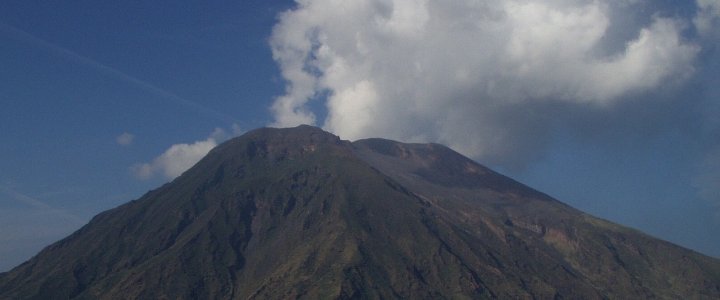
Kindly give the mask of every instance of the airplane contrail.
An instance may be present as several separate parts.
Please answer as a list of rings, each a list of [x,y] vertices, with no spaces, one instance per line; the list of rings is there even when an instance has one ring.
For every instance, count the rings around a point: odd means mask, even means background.
[[[0,32],[3,32],[17,39],[30,44],[66,59],[96,70],[107,75],[131,84],[154,95],[171,100],[181,105],[194,110],[209,117],[214,118],[230,125],[238,122],[235,119],[219,111],[209,108],[189,99],[184,98],[150,83],[139,79],[114,68],[60,46],[44,40],[33,35],[25,31],[4,23],[0,22]]]
[[[65,210],[61,209],[55,208],[40,200],[36,198],[26,195],[8,187],[0,184],[0,192],[10,196],[15,200],[24,204],[32,207],[37,210],[50,213],[63,218],[71,221],[78,224],[84,224],[87,220],[69,212]]]

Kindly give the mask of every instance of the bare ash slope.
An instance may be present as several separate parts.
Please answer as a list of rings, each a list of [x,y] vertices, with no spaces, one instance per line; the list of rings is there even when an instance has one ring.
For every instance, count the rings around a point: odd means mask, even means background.
[[[224,143],[176,180],[120,207],[101,213],[79,231],[45,249],[31,260],[0,276],[0,299],[378,299],[406,298],[419,299],[538,298],[720,298],[720,261],[585,214],[484,167],[443,146],[432,144],[406,144],[374,138],[351,143],[314,127],[302,126],[288,129],[259,129]]]

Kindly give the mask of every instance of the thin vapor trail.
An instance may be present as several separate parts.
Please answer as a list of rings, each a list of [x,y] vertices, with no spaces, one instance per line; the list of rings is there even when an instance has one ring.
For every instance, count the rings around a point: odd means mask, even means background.
[[[189,99],[184,98],[157,86],[132,76],[114,68],[60,46],[44,40],[33,35],[25,31],[4,23],[0,22],[0,31],[10,36],[68,60],[90,68],[109,76],[131,84],[156,96],[173,101],[180,105],[194,110],[209,117],[214,118],[228,124],[232,124],[237,123],[235,119],[219,111],[209,108]]]
[[[65,210],[61,209],[55,208],[42,201],[38,199],[19,192],[6,186],[0,186],[0,192],[9,195],[13,199],[24,204],[32,207],[37,210],[50,213],[61,217],[65,219],[73,222],[78,224],[82,224],[86,222],[84,219]]]

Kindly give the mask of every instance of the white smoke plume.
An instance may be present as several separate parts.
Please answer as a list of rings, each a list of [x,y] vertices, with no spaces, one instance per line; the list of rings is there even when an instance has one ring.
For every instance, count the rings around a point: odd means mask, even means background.
[[[270,41],[274,57],[287,83],[285,94],[277,98],[272,107],[274,126],[284,127],[304,123],[320,125],[346,139],[380,136],[407,141],[432,141],[444,143],[474,157],[500,164],[528,160],[550,140],[552,128],[565,125],[575,110],[601,114],[615,106],[641,98],[651,107],[653,100],[642,96],[647,92],[679,85],[692,76],[701,47],[697,42],[682,36],[690,26],[705,26],[709,17],[698,17],[694,20],[653,12],[645,1],[491,0],[478,1],[392,0],[359,1],[297,0],[297,7],[280,15]],[[645,19],[628,23],[627,13],[650,9]],[[718,1],[700,0],[700,5],[715,10]],[[326,116],[317,111],[318,104],[326,110]]]

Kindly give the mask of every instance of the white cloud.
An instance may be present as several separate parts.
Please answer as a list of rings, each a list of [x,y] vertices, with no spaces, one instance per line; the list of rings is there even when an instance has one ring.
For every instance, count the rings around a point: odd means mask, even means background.
[[[197,141],[193,143],[185,143],[175,144],[171,146],[163,153],[148,163],[137,164],[131,167],[136,176],[141,179],[148,179],[157,175],[161,175],[168,179],[173,179],[179,176],[203,158],[206,154],[220,143],[230,138],[241,135],[244,131],[239,125],[233,124],[229,134],[221,128],[217,128],[211,133],[207,139]]]
[[[629,95],[641,94],[685,79],[692,75],[700,47],[683,39],[681,34],[687,21],[670,18],[648,16],[648,22],[613,31],[614,17],[640,3],[636,1],[498,0],[472,1],[359,1],[301,0],[295,9],[282,14],[271,38],[273,54],[287,83],[286,93],[277,98],[272,108],[275,118],[274,127],[320,122],[323,127],[347,139],[380,136],[402,140],[442,142],[475,157],[502,160],[547,142],[548,131],[565,117],[569,106],[599,111],[630,100]],[[323,100],[328,114],[324,120],[317,120],[310,103]],[[634,31],[632,38],[617,41],[612,33]]]
[[[184,143],[172,145],[163,153],[151,162],[134,165],[132,169],[137,177],[141,179],[148,179],[159,174],[169,179],[173,179],[179,176],[188,169],[194,165],[201,159],[221,141],[226,138],[226,134],[223,129],[217,128],[207,139],[188,144]]]
[[[132,144],[134,140],[135,136],[132,134],[126,132],[116,137],[116,143],[122,146],[127,146]]]

